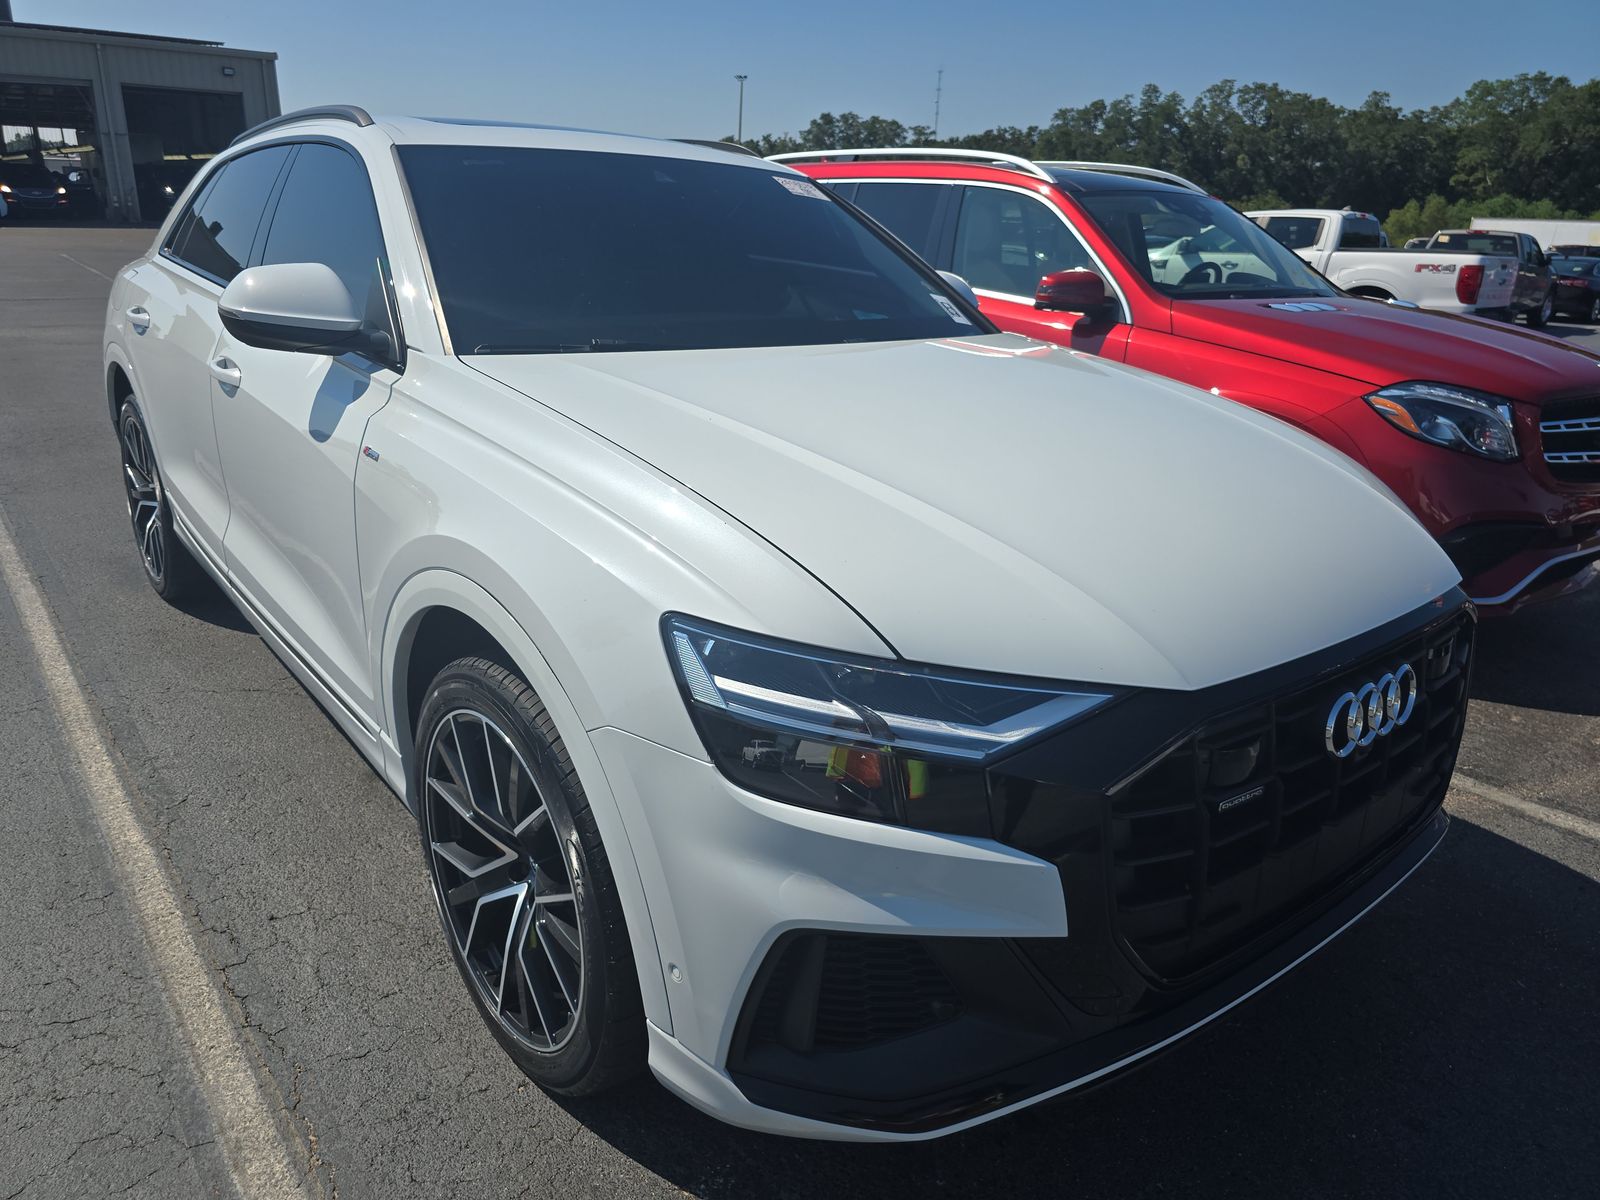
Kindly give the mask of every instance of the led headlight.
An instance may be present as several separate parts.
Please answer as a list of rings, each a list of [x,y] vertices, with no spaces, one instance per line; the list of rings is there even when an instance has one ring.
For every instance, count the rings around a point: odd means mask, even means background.
[[[991,831],[983,771],[989,762],[1043,732],[1083,716],[1112,698],[1111,691],[1089,691],[843,654],[763,637],[669,613],[662,621],[668,655],[696,725],[715,764],[738,785],[777,800],[865,819],[978,835]]]
[[[1500,397],[1455,386],[1413,380],[1387,387],[1364,397],[1367,403],[1399,430],[1424,441],[1506,463],[1518,458],[1511,403]]]

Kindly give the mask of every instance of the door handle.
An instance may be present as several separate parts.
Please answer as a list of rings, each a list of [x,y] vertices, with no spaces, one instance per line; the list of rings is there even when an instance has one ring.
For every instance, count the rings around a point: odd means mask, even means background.
[[[135,330],[142,332],[148,329],[151,323],[151,317],[147,310],[140,306],[134,306],[127,309],[126,314],[129,323]]]
[[[239,367],[226,357],[217,357],[210,362],[209,369],[212,376],[220,383],[227,387],[238,388],[242,382],[242,373]]]

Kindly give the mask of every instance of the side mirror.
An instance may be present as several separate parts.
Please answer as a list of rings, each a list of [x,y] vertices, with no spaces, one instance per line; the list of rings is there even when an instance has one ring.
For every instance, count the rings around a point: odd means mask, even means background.
[[[1035,304],[1036,309],[1077,312],[1090,319],[1110,314],[1114,308],[1114,297],[1110,294],[1106,282],[1098,272],[1087,268],[1077,268],[1048,274],[1041,278],[1036,289]]]
[[[359,352],[388,361],[394,353],[389,335],[369,328],[348,289],[331,268],[319,262],[258,266],[241,271],[227,286],[218,301],[221,320],[228,332],[239,341],[258,348],[326,355]]]
[[[938,271],[939,276],[954,290],[958,293],[974,308],[980,307],[978,297],[968,282],[960,275],[947,271]]]

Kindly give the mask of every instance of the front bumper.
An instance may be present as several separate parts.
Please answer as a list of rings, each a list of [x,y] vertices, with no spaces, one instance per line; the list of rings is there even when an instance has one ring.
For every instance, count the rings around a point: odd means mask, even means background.
[[[671,1089],[722,1120],[774,1133],[853,1140],[917,1139],[945,1134],[1108,1076],[1154,1054],[1259,991],[1358,919],[1428,857],[1446,827],[1440,806],[1463,726],[1471,618],[1458,596],[1321,655],[1198,693],[1148,693],[1130,700],[1111,740],[1091,719],[997,764],[990,777],[995,840],[874,825],[768,802],[729,785],[711,765],[613,729],[594,732],[608,778],[629,823],[668,996],[671,1028],[651,1026],[651,1066]],[[1359,676],[1397,667],[1396,654],[1432,675],[1414,725],[1343,763],[1299,762],[1301,733],[1320,739],[1321,709]],[[1230,802],[1224,819],[1211,788],[1172,786],[1189,754],[1229,761]],[[1138,912],[1171,883],[1187,898],[1156,927]],[[1173,813],[1131,836],[1123,826],[1148,816],[1154,786]],[[1189,854],[1187,874],[1145,873],[1145,860],[1169,862]],[[1241,771],[1240,746],[1261,738]]]
[[[45,213],[64,212],[68,206],[67,197],[53,194],[45,196],[22,196],[14,193],[5,197],[8,205],[12,212]]]
[[[1362,400],[1356,398],[1332,413],[1333,422],[1357,448],[1364,463],[1401,499],[1450,556],[1463,577],[1462,589],[1486,615],[1505,615],[1532,601],[1549,599],[1584,586],[1594,577],[1588,565],[1600,559],[1600,473],[1546,463],[1545,451],[1555,444],[1540,423],[1575,411],[1586,416],[1600,401],[1563,401],[1537,407],[1516,403],[1516,435],[1524,457],[1515,463],[1494,462],[1425,443],[1395,431]]]

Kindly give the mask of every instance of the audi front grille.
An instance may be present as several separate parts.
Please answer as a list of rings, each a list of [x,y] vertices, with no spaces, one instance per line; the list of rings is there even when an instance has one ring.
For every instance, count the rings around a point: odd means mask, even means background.
[[[1109,798],[1110,864],[1116,928],[1133,956],[1156,976],[1169,981],[1193,976],[1330,889],[1432,813],[1444,798],[1463,728],[1472,623],[1467,618],[1409,643],[1383,650],[1347,673],[1202,727]],[[1409,718],[1352,750],[1347,731],[1352,697],[1409,665],[1420,682]]]

